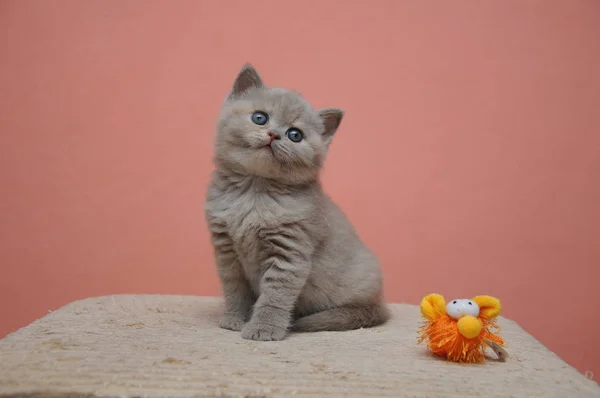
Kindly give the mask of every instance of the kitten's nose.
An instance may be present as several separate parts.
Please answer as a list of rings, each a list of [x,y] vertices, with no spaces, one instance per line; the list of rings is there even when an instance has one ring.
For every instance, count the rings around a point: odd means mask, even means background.
[[[270,140],[271,142],[273,141],[282,138],[279,135],[279,134],[272,132],[268,132],[269,138],[270,136]]]

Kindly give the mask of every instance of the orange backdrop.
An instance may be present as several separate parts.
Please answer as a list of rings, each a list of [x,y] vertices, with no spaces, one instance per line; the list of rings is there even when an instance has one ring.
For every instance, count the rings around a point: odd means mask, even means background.
[[[388,301],[417,303],[423,295],[434,291],[449,296],[496,295],[504,301],[505,313],[580,370],[600,372],[600,311],[592,306],[600,302],[600,1],[586,0],[465,2],[377,0],[367,1],[306,0],[298,2],[262,1],[81,1],[5,0],[0,3],[0,336],[74,299],[117,293],[163,293],[216,295],[220,293],[201,207],[211,166],[213,132],[219,106],[241,65],[247,61],[254,63],[268,84],[299,88],[314,105],[343,107],[347,112],[328,159],[323,182],[383,262]]]

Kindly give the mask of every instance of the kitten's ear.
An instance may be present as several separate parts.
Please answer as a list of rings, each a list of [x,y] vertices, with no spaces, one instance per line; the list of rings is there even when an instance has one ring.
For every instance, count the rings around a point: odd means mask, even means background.
[[[244,93],[251,88],[258,88],[263,87],[263,83],[261,78],[255,68],[251,64],[246,64],[239,73],[234,82],[229,98],[237,97]]]
[[[331,108],[327,108],[319,110],[319,115],[322,120],[324,127],[323,137],[327,144],[330,143],[342,120],[344,113],[343,109]]]

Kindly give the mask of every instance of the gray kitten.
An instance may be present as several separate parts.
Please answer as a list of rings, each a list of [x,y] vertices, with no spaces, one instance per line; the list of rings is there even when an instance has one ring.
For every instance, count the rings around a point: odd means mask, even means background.
[[[214,162],[216,167],[207,194],[206,213],[227,309],[219,323],[222,328],[240,331],[243,339],[260,340],[282,340],[289,331],[338,331],[377,326],[388,320],[389,314],[382,300],[382,275],[376,257],[362,242],[342,212],[323,191],[319,181],[319,174],[328,148],[343,116],[343,111],[338,109],[315,110],[297,93],[279,88],[267,88],[254,68],[247,64],[237,76],[230,94],[223,104],[218,125]]]

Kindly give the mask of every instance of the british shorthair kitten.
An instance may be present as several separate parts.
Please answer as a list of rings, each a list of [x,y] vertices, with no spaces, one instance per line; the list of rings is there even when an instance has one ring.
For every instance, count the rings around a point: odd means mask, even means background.
[[[217,130],[214,162],[216,167],[208,191],[205,208],[224,296],[226,309],[220,321],[221,328],[240,331],[243,339],[268,341],[284,339],[288,331],[340,331],[380,325],[388,320],[389,314],[382,300],[382,276],[377,258],[363,243],[343,213],[323,191],[319,181],[319,176],[328,148],[343,117],[343,111],[335,108],[314,110],[298,93],[284,89],[266,87],[255,69],[246,64],[237,77],[230,93],[223,104]]]

